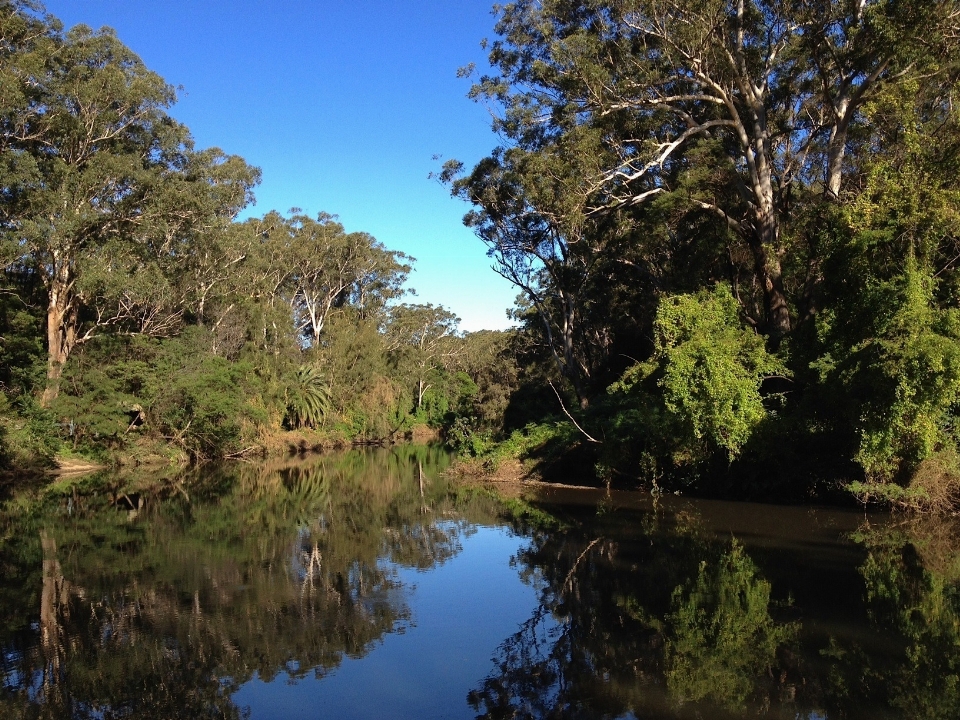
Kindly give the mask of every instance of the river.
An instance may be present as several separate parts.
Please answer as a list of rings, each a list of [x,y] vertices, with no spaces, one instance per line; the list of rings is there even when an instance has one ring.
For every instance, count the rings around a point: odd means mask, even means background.
[[[719,502],[589,490],[529,488],[522,501],[505,503],[486,492],[462,488],[443,474],[451,458],[437,447],[400,446],[199,469],[161,480],[137,474],[96,476],[81,483],[21,492],[5,500],[0,515],[0,717],[5,718],[701,718],[705,720],[732,718],[955,718],[960,716],[960,535],[949,522],[915,522],[845,510]]]

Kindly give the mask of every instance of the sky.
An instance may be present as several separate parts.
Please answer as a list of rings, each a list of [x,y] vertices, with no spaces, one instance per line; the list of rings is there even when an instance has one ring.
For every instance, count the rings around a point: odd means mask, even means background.
[[[441,304],[459,315],[463,331],[509,327],[506,310],[513,305],[517,290],[492,270],[483,244],[461,221],[470,206],[449,196],[448,190],[427,176],[452,157],[470,166],[495,148],[499,140],[490,128],[490,109],[466,98],[471,81],[457,78],[457,69],[472,62],[487,68],[480,40],[493,37],[492,0],[176,0],[45,0],[46,9],[70,27],[81,22],[96,29],[108,25],[152,69],[181,91],[171,114],[190,128],[198,148],[216,146],[262,169],[262,181],[256,192],[257,202],[244,216],[299,208],[312,215],[322,211],[336,215],[347,231],[368,231],[386,246],[417,258],[408,285],[418,292],[406,302]]]

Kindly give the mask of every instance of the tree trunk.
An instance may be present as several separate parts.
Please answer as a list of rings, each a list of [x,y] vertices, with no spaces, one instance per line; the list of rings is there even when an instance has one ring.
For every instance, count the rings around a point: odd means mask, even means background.
[[[771,168],[772,162],[766,149],[770,146],[764,122],[762,127],[757,127],[755,132],[763,137],[763,152],[757,154],[757,170],[754,188],[755,206],[752,233],[747,239],[754,257],[755,269],[764,294],[766,332],[774,338],[781,338],[791,331],[791,319],[783,284],[781,263],[778,251],[781,246],[779,236],[780,226]]]
[[[565,328],[564,332],[563,343],[564,364],[561,369],[571,385],[577,398],[578,404],[581,409],[586,409],[589,404],[589,400],[584,391],[582,375],[575,356],[575,347],[572,332]]]
[[[61,615],[69,600],[69,583],[64,579],[58,559],[55,540],[42,530],[40,534],[42,553],[42,584],[40,608],[40,623],[41,645],[46,663],[43,678],[44,688],[49,698],[62,703],[64,701],[61,671],[65,661],[64,633],[61,619]]]
[[[578,403],[581,409],[586,409],[589,404],[589,399],[584,390],[583,383],[584,379],[576,355],[575,327],[577,322],[576,311],[576,300],[565,295],[563,296],[564,318],[562,331],[564,366],[565,374],[572,386],[577,398]]]
[[[838,201],[841,188],[843,164],[845,154],[847,137],[853,110],[856,108],[851,102],[850,98],[845,95],[846,89],[843,96],[835,105],[836,119],[830,133],[827,150],[827,168],[826,183],[829,197]]]
[[[559,325],[560,337],[557,339],[551,326],[551,317],[535,292],[524,286],[516,283],[525,290],[536,308],[544,329],[548,346],[555,363],[562,377],[567,379],[573,388],[581,409],[585,409],[590,403],[584,392],[582,376],[576,361],[575,352],[574,327],[576,322],[575,301],[562,293],[562,321]]]
[[[59,384],[63,368],[76,342],[76,311],[70,293],[70,286],[68,270],[64,268],[58,270],[50,284],[47,314],[47,334],[48,356],[47,382],[41,401],[43,407],[48,408],[59,395]]]
[[[829,197],[835,200],[839,199],[841,187],[843,162],[845,154],[845,150],[847,130],[847,122],[844,118],[832,129],[828,149],[828,162],[826,182]]]
[[[775,338],[780,338],[788,334],[791,329],[791,322],[789,310],[783,284],[781,263],[772,246],[757,238],[750,243],[754,258],[757,275],[764,293],[765,317],[766,331]]]

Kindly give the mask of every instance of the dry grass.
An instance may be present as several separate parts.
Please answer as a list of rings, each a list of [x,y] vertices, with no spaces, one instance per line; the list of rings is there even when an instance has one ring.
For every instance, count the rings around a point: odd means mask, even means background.
[[[462,481],[468,483],[483,485],[519,485],[525,482],[530,482],[536,479],[520,460],[513,458],[508,458],[501,461],[494,467],[489,463],[479,458],[460,458],[448,472]]]
[[[921,462],[907,486],[909,493],[911,509],[923,512],[939,514],[956,514],[960,508],[960,460],[955,450],[945,450],[935,454]]]
[[[437,441],[441,438],[439,431],[426,425],[417,425],[406,433],[406,439],[418,443],[423,443]]]
[[[280,455],[293,453],[317,451],[339,447],[343,447],[349,444],[346,439],[329,432],[322,432],[305,428],[296,430],[267,432],[262,433],[258,439],[258,443],[266,455]]]

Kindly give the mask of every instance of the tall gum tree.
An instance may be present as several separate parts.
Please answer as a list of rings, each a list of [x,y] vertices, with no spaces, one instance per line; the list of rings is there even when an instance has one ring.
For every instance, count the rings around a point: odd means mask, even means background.
[[[398,364],[406,364],[412,369],[409,373],[416,381],[415,409],[420,409],[423,404],[425,394],[431,388],[429,375],[440,368],[451,365],[452,360],[462,351],[462,344],[457,342],[459,318],[445,308],[428,304],[400,304],[392,307],[386,331],[388,348]]]
[[[570,132],[551,147],[532,152],[521,147],[499,150],[476,166],[468,176],[453,180],[462,167],[456,162],[446,165],[444,179],[452,182],[453,193],[478,206],[464,220],[486,244],[495,271],[520,289],[539,319],[546,347],[561,375],[570,383],[582,407],[587,403],[586,386],[592,370],[586,350],[583,310],[585,289],[592,281],[600,258],[615,246],[616,233],[585,213],[590,194],[589,177],[600,171],[603,151],[594,132]]]
[[[176,266],[184,237],[197,233],[197,219],[230,213],[226,208],[244,204],[257,174],[243,163],[240,172],[217,172],[220,166],[236,169],[237,164],[216,151],[211,154],[194,153],[188,132],[165,112],[175,102],[175,91],[105,28],[96,32],[80,25],[63,34],[55,21],[38,17],[30,4],[0,5],[3,27],[35,28],[6,43],[4,75],[4,113],[3,166],[17,170],[4,198],[4,243],[15,255],[17,264],[40,277],[47,291],[47,384],[41,401],[48,407],[57,396],[61,370],[75,348],[106,329],[161,334],[173,332],[182,309],[174,290],[165,286]],[[213,209],[220,189],[228,186],[233,200]]]
[[[605,158],[600,170],[583,178],[582,186],[591,190],[582,211],[587,217],[640,206],[670,194],[691,212],[712,214],[750,249],[756,282],[763,296],[763,315],[757,325],[775,337],[791,331],[791,308],[784,282],[783,261],[789,249],[783,233],[795,192],[802,188],[836,198],[842,193],[846,160],[862,106],[881,84],[901,81],[920,72],[917,59],[927,53],[954,53],[958,13],[956,0],[793,0],[789,3],[746,0],[520,0],[502,7],[489,62],[498,74],[484,77],[472,88],[472,96],[496,102],[502,109],[494,124],[509,146],[530,153],[550,153],[571,134],[587,126],[600,132]],[[706,162],[718,163],[712,172],[692,186],[685,180]],[[483,193],[462,193],[486,210]]]
[[[320,212],[315,219],[296,212],[286,219],[274,212],[267,215],[262,222],[267,248],[272,253],[281,252],[278,267],[283,271],[273,276],[277,282],[275,290],[285,294],[292,314],[297,334],[305,345],[317,346],[320,342],[325,325],[333,311],[349,304],[364,317],[374,312],[375,306],[381,307],[390,299],[402,294],[401,287],[411,268],[403,262],[411,259],[399,252],[388,250],[371,235],[361,232],[347,233],[332,215]]]

